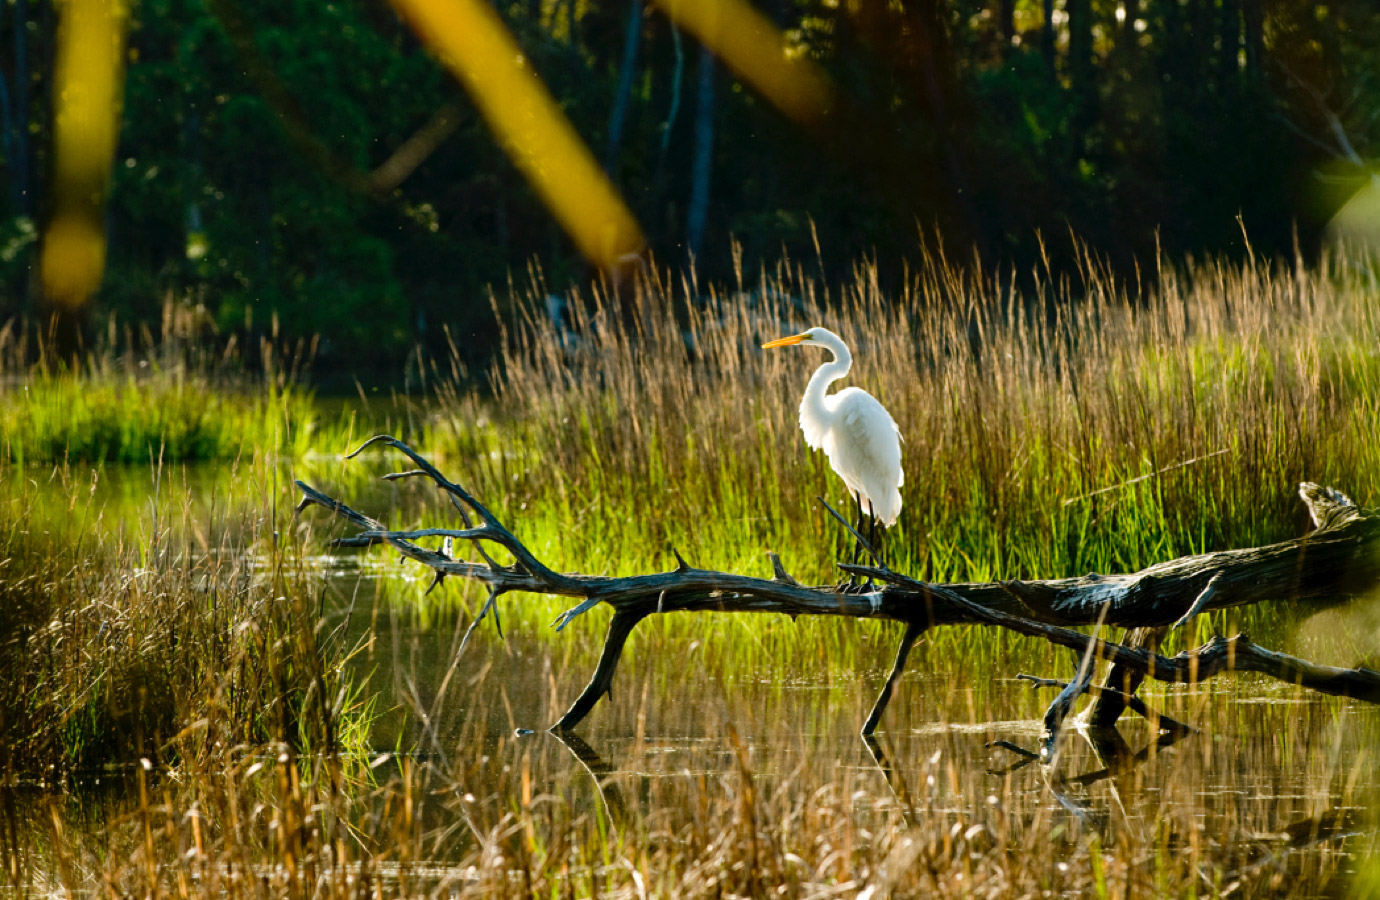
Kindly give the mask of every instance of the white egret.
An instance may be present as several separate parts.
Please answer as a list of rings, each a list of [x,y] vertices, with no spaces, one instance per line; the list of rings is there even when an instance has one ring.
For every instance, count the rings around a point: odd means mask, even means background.
[[[901,465],[901,438],[895,421],[878,400],[858,387],[847,387],[833,394],[826,393],[828,386],[848,373],[852,364],[852,356],[847,346],[836,334],[822,327],[814,327],[803,333],[770,341],[762,345],[764,349],[789,345],[820,346],[831,351],[834,358],[818,368],[808,382],[800,405],[799,422],[807,444],[813,449],[824,449],[833,470],[840,476],[859,507],[861,529],[861,513],[865,512],[888,529],[896,522],[902,507],[900,488],[905,481]]]

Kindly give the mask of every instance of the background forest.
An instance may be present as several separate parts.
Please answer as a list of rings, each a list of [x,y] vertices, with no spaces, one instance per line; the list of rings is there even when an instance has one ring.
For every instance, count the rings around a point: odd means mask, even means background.
[[[1312,256],[1328,219],[1369,176],[1362,158],[1380,142],[1380,18],[1369,0],[1316,3],[1275,0],[920,0],[913,2],[773,0],[757,7],[782,30],[792,51],[817,62],[838,87],[838,102],[822,121],[799,127],[746,86],[653,4],[528,0],[498,7],[524,52],[639,218],[652,259],[679,269],[693,259],[701,279],[730,280],[737,262],[750,273],[787,255],[829,280],[846,278],[860,258],[874,259],[884,280],[928,249],[1021,273],[1048,254],[1055,270],[1073,271],[1074,235],[1123,275],[1153,268],[1153,257],[1241,252],[1246,234],[1257,253]],[[156,323],[169,301],[195,312],[204,328],[265,330],[275,318],[286,337],[322,336],[321,365],[395,362],[416,345],[438,347],[446,324],[461,336],[465,356],[479,357],[494,326],[488,286],[527,281],[527,266],[539,257],[545,288],[559,293],[596,277],[526,183],[459,85],[429,55],[385,0],[141,0],[130,5],[122,125],[106,213],[110,249],[103,289],[83,313],[87,323]],[[50,166],[55,3],[0,0],[0,321],[45,310],[34,267]]]

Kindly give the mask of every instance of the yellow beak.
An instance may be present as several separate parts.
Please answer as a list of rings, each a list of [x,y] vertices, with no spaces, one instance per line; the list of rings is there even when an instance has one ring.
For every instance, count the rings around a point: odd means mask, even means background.
[[[794,345],[800,343],[809,337],[808,333],[803,333],[795,335],[781,338],[770,341],[762,345],[762,349],[767,349],[776,347]]]

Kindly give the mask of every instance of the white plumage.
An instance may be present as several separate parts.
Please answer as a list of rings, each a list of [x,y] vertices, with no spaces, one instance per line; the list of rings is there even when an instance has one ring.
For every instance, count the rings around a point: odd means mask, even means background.
[[[817,369],[807,384],[800,408],[799,422],[806,441],[811,448],[824,450],[833,469],[841,478],[862,509],[886,527],[893,526],[903,505],[899,489],[903,484],[899,429],[887,410],[871,395],[858,387],[847,387],[833,394],[826,393],[828,386],[848,373],[852,363],[851,353],[845,344],[834,332],[815,326],[804,333],[767,342],[764,348],[792,345],[820,346],[832,351],[834,358]]]

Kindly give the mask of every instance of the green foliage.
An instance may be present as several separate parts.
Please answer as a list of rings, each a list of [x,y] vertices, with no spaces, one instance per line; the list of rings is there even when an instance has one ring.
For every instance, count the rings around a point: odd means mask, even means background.
[[[141,4],[129,38],[135,55],[126,83],[124,158],[115,170],[112,270],[106,297],[111,309],[136,321],[145,320],[165,290],[206,300],[220,328],[265,327],[275,318],[290,335],[324,334],[343,349],[364,353],[396,353],[405,346],[410,321],[391,246],[380,237],[380,228],[398,223],[378,220],[375,204],[347,188],[345,174],[378,162],[377,146],[426,114],[439,82],[426,59],[397,52],[401,32],[380,33],[360,19],[361,10],[351,5],[272,4],[255,11],[224,3],[201,4],[166,0]]]
[[[899,286],[903,260],[918,263],[913,236],[919,221],[954,258],[984,257],[1023,274],[1046,259],[1058,275],[1075,273],[1078,250],[1061,238],[1071,226],[1129,280],[1156,253],[1244,252],[1240,217],[1263,255],[1314,253],[1322,224],[1367,176],[1334,145],[1339,125],[1363,158],[1375,155],[1376,18],[1365,0],[1325,4],[1142,1],[1132,6],[1101,0],[1070,3],[1046,40],[1041,3],[827,4],[798,0],[770,7],[790,46],[828,71],[843,96],[829,120],[802,131],[725,71],[715,94],[716,139],[707,242],[697,265],[702,277],[727,280],[781,254],[818,262],[836,287],[860,255],[884,260],[881,278]],[[589,273],[467,101],[388,6],[373,0],[311,2],[147,0],[133,6],[121,141],[109,211],[109,273],[94,317],[151,323],[166,297],[205,306],[219,327],[323,336],[323,361],[331,366],[398,360],[418,341],[440,351],[443,322],[468,338],[469,362],[486,358],[492,335],[486,291],[538,256],[555,291],[586,280]],[[619,185],[660,260],[683,263],[694,127],[696,47],[652,5],[644,17],[621,142],[611,146],[608,133],[621,67],[626,5],[505,3],[499,8],[531,64]],[[0,212],[0,317],[31,308],[26,277],[37,206],[6,198]],[[375,191],[369,177],[440,110],[452,104],[458,124],[402,183]],[[31,20],[30,102],[22,114],[35,135],[49,131],[43,52],[54,18]],[[46,150],[34,141],[28,168],[42,172]],[[9,17],[0,18],[0,42],[15,38]]]

